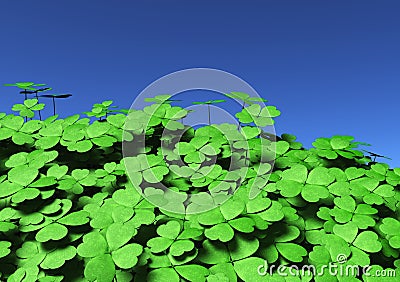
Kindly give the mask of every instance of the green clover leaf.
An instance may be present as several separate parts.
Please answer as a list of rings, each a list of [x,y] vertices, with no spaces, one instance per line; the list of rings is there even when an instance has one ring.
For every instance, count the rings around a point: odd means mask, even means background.
[[[89,222],[89,213],[86,211],[78,211],[69,214],[58,220],[56,221],[59,223],[70,226],[76,226],[83,225]]]
[[[164,251],[168,249],[174,241],[172,239],[161,237],[157,237],[153,238],[152,237],[149,241],[148,239],[147,245],[153,253],[159,253]]]
[[[157,234],[164,238],[173,239],[177,238],[181,230],[181,226],[179,222],[177,221],[170,221],[165,224],[161,225],[157,228]]]
[[[230,92],[232,93],[224,94],[224,95],[230,98],[237,99],[243,102],[242,108],[243,108],[245,104],[254,104],[254,102],[266,102],[267,100],[263,98],[255,97],[250,97],[250,95],[242,92]]]
[[[348,147],[349,147],[350,143],[354,138],[353,137],[339,136],[334,136],[330,141],[331,148],[335,150],[344,149]]]
[[[0,258],[6,257],[10,252],[11,254],[11,250],[9,249],[11,246],[12,245],[11,242],[5,241],[0,241]]]
[[[254,122],[256,126],[259,126],[263,127],[274,124],[274,119],[273,121],[272,117],[276,117],[280,115],[280,111],[279,111],[273,106],[268,106],[261,109],[261,106],[258,104],[254,104],[245,108],[240,112],[235,115],[238,118],[240,122],[245,123],[250,123]]]
[[[57,164],[53,165],[47,170],[47,176],[49,177],[53,177],[57,179],[61,179],[68,171],[68,166],[64,165],[61,166]]]
[[[68,231],[68,229],[64,226],[58,223],[52,223],[46,226],[37,233],[35,237],[38,242],[46,242],[50,240],[59,240],[63,238],[67,235]]]
[[[143,249],[141,245],[134,243],[130,244],[128,244],[119,249],[112,252],[112,258],[117,266],[123,269],[129,269],[133,267],[137,264],[138,260],[138,256],[142,253]]]
[[[395,249],[399,249],[400,247],[400,236],[399,232],[400,228],[400,221],[397,220],[393,218],[387,217],[389,218],[385,218],[382,220],[382,224],[379,228],[381,231],[388,235],[389,239],[389,245]]]
[[[264,211],[263,211],[257,214],[262,218],[262,219],[271,222],[278,221],[284,218],[284,214],[282,210],[282,206],[279,202],[273,201],[270,207]]]
[[[215,225],[219,223],[224,222],[224,218],[222,214],[220,209],[213,209],[206,212],[200,214],[197,219],[200,224],[207,225]]]
[[[323,186],[317,185],[313,185],[307,184],[302,188],[301,193],[303,199],[309,202],[317,202],[321,199],[323,199],[328,198],[330,194],[327,188]]]
[[[252,255],[256,252],[259,247],[259,242],[257,238],[250,236],[238,234],[233,238],[235,239],[228,243],[228,247],[231,259],[235,261],[236,260],[238,260],[243,259]]]
[[[328,169],[323,167],[317,167],[310,171],[306,183],[313,185],[319,185],[326,186],[333,182],[335,179],[333,175],[329,174]]]
[[[142,198],[142,196],[138,193],[136,189],[119,189],[113,193],[112,198],[115,202],[121,205],[128,207],[133,207],[137,205]]]
[[[268,208],[271,204],[272,203],[270,199],[263,197],[260,193],[258,196],[253,199],[248,201],[246,204],[246,209],[248,214],[255,213],[262,211]]]
[[[116,273],[115,265],[110,254],[104,254],[103,255],[97,256],[89,260],[85,268],[84,272],[85,278],[90,281],[105,282],[112,281]]]
[[[260,279],[262,279],[260,275],[257,270],[258,266],[266,264],[264,260],[258,257],[248,257],[234,262],[233,263],[234,269],[238,276],[244,281],[263,281]]]
[[[225,244],[219,241],[212,241],[207,239],[202,242],[202,247],[199,252],[198,258],[201,262],[212,265],[226,262],[230,261],[230,258],[229,253]]]
[[[118,222],[111,224],[107,229],[106,236],[108,245],[112,251],[117,249],[126,244],[132,237],[134,233],[134,230],[133,230],[127,226],[122,223]]]
[[[296,181],[291,180],[287,180],[283,179],[284,180],[279,181],[276,183],[276,187],[280,190],[280,194],[285,197],[287,198],[292,197],[294,197],[300,194],[304,186],[300,183]]]
[[[154,282],[179,282],[180,280],[178,273],[173,269],[171,268],[158,268],[160,269],[155,269],[149,272],[147,276],[147,280],[145,281]]]
[[[382,247],[382,245],[379,240],[377,234],[372,231],[362,231],[357,237],[352,244],[356,247],[367,252],[372,253],[376,253],[380,251]]]
[[[106,133],[108,132],[111,127],[109,123],[104,123],[96,121],[95,122],[88,126],[86,129],[87,134],[90,139],[91,139],[102,136]]]
[[[0,184],[0,198],[3,198],[14,194],[24,188],[24,187],[19,184],[10,182],[7,180],[8,181],[2,182]]]
[[[334,199],[334,203],[335,203],[338,208],[339,206],[339,208],[349,212],[354,212],[356,207],[356,204],[354,199],[350,196],[346,196],[338,198],[338,197]]]
[[[234,236],[235,235],[234,231],[231,226],[227,223],[221,223],[214,226],[209,229],[205,230],[205,233],[204,233],[206,237],[212,240],[218,240],[222,242],[227,242],[231,240]]]
[[[337,258],[340,254],[340,256],[346,255],[344,256],[349,257],[351,253],[351,250],[347,242],[342,238],[333,234],[326,234],[322,237],[321,242],[329,252],[331,257],[332,261],[336,262]]]
[[[35,188],[25,188],[21,190],[20,190],[12,196],[11,200],[15,203],[21,203],[27,200],[31,200],[37,198],[40,194],[40,190],[39,190]]]
[[[34,180],[35,180],[39,173],[38,169],[25,165],[21,165],[11,169],[8,173],[8,178],[10,182],[21,185],[22,186],[28,186]]]
[[[195,247],[193,242],[190,240],[178,240],[174,242],[173,242],[171,246],[170,247],[170,254],[177,257],[178,256],[180,256],[187,252],[190,252]]]
[[[301,246],[297,244],[293,243],[276,243],[276,247],[280,254],[284,257],[290,261],[295,262],[300,262],[304,259],[302,258],[307,255],[307,251]]]
[[[179,275],[189,281],[196,281],[194,282],[206,281],[206,277],[210,274],[210,271],[205,267],[200,265],[192,264],[188,264],[186,265],[180,265],[175,267],[175,269]]]
[[[66,261],[71,259],[75,257],[76,253],[76,251],[75,247],[71,246],[66,246],[68,247],[57,249],[47,254],[44,260],[40,263],[41,268],[46,269],[57,269],[64,265]]]
[[[245,203],[240,199],[233,197],[231,197],[231,198],[220,206],[220,209],[222,214],[226,220],[230,220],[235,218],[243,212],[245,208]]]
[[[278,243],[289,242],[294,240],[299,237],[300,233],[300,230],[295,226],[286,226],[288,227],[284,228],[288,230],[283,234],[277,237],[276,237],[274,241]]]
[[[228,222],[230,226],[239,231],[245,233],[250,233],[254,231],[254,227],[256,224],[254,220],[248,217],[241,217],[232,220],[228,220],[230,221]]]
[[[358,227],[356,223],[352,222],[349,222],[341,225],[337,224],[333,227],[333,232],[337,235],[344,239],[347,242],[352,243],[356,237],[358,233]]]
[[[80,256],[85,257],[95,257],[101,255],[105,253],[107,249],[107,244],[106,240],[103,235],[102,235],[97,231],[92,231],[83,236],[83,243],[80,244],[77,248],[77,252]]]

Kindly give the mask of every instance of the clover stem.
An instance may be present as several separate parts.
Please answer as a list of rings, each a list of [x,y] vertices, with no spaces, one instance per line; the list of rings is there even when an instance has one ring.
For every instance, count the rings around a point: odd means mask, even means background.
[[[24,93],[25,99],[23,100],[27,100],[27,91],[28,90],[24,89]]]
[[[24,101],[27,100],[27,91],[28,90],[24,89],[24,95],[25,97]],[[25,122],[27,122],[28,118],[26,116],[25,118]]]
[[[209,125],[211,125],[210,114],[210,106],[208,103],[208,117]]]
[[[237,127],[238,131],[241,125],[241,123],[239,119],[238,128]],[[243,111],[245,105],[245,101],[243,101],[242,108]]]
[[[39,98],[37,94],[38,91],[35,91],[35,95],[38,101],[39,104]],[[39,119],[41,120],[41,111],[40,110],[38,111],[39,115]]]
[[[55,99],[54,95],[52,98],[53,104],[53,115],[57,114],[56,113]]]

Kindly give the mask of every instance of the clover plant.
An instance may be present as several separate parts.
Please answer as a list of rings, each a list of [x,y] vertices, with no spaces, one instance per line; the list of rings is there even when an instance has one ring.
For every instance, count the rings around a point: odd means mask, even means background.
[[[383,155],[378,154],[368,151],[364,150],[362,151],[369,153],[367,154],[371,154],[369,155],[374,157],[375,158],[371,161],[375,162],[377,157],[383,158],[387,159],[392,160],[391,158],[383,156]]]
[[[34,88],[35,87],[44,86],[47,84],[36,84],[32,82],[17,82],[13,84],[4,84],[4,86],[14,86],[24,90],[29,90],[34,91],[38,89]],[[28,93],[29,92],[25,92],[22,94],[25,94],[25,99],[27,99],[26,93],[27,95]],[[33,94],[34,93],[29,93],[31,94]]]
[[[164,95],[158,95],[152,98],[144,98],[145,102],[153,102],[157,104],[162,104],[167,103],[169,104],[173,102],[181,101],[183,100],[171,99],[172,96],[167,94],[162,94]]]
[[[213,104],[215,104],[225,102],[225,100],[208,100],[210,101],[200,102],[191,102],[194,104],[207,105],[208,107],[208,120],[210,126],[211,124],[210,109],[210,105]]]
[[[26,99],[27,101],[27,97],[26,95],[29,94],[35,94],[36,99],[39,101],[39,96],[37,95],[39,91],[40,92],[47,91],[53,89],[51,88],[45,87],[47,88],[43,88],[37,89],[33,91],[26,90],[20,91],[20,94],[25,94],[25,101]],[[39,120],[42,120],[41,112],[42,111],[38,110],[39,118]]]
[[[238,101],[242,102],[242,108],[243,110],[246,104],[252,105],[256,102],[267,102],[267,100],[263,98],[259,97],[250,97],[250,95],[246,93],[240,92],[230,92],[232,93],[223,94],[226,96],[230,98],[240,100]],[[238,128],[240,127],[241,122],[239,119],[239,123]]]
[[[84,112],[87,116],[92,117],[94,116],[95,117],[99,118],[99,121],[104,122],[110,113],[119,113],[123,112],[127,113],[127,111],[123,110],[110,110],[110,108],[117,108],[117,106],[112,106],[110,105],[114,102],[110,100],[100,103],[98,103],[94,104],[91,112]]]
[[[142,109],[118,110],[109,115],[112,101],[95,104],[91,112],[84,112],[90,118],[82,118],[77,114],[61,119],[55,114],[43,120],[23,120],[44,107],[35,99],[28,99],[12,108],[21,115],[0,113],[0,281],[155,281],[204,281],[377,281],[375,277],[360,273],[332,276],[325,265],[334,264],[346,267],[371,265],[370,275],[378,270],[396,274],[381,281],[397,281],[400,276],[400,168],[391,168],[386,164],[373,161],[357,147],[366,143],[354,142],[354,137],[334,135],[328,138],[318,138],[311,149],[305,149],[293,134],[283,134],[275,138],[258,128],[271,125],[280,113],[274,106],[256,104],[265,100],[234,91],[228,97],[242,99],[242,110],[235,115],[243,126],[239,128],[233,124],[208,124],[196,130],[179,122],[189,111],[171,105],[170,95],[159,95],[146,101],[154,103]],[[319,273],[300,273],[294,276],[287,270],[276,271],[281,265],[312,265]],[[13,85],[31,92],[33,83],[18,83]],[[41,97],[63,98],[54,94]],[[209,105],[219,100],[201,102]],[[90,117],[102,118],[91,122]]]
[[[72,96],[72,94],[43,94],[45,95],[40,95],[40,97],[51,98],[52,98],[53,108],[53,115],[56,115],[56,106],[55,99],[63,99],[68,98]]]
[[[4,86],[15,86],[21,89],[24,89],[19,93],[25,95],[25,99],[23,100],[27,100],[27,95],[30,94],[35,94],[36,99],[39,100],[38,93],[39,92],[41,92],[51,90],[51,88],[45,87],[47,88],[43,88],[37,89],[33,87],[44,86],[47,84],[36,84],[32,82],[18,82],[14,84],[4,84]],[[40,110],[38,110],[39,117],[40,121],[42,119]],[[26,122],[27,120],[27,115],[26,117]]]
[[[15,111],[19,112],[20,116],[32,118],[34,117],[34,111],[39,111],[43,109],[45,105],[44,104],[40,104],[38,103],[38,99],[26,99],[23,104],[15,104],[12,108],[13,111]]]

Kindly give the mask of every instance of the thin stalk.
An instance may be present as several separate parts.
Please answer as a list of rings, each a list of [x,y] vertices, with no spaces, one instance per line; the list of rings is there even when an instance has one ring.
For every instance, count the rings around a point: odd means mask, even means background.
[[[56,98],[52,97],[53,105],[53,115],[57,114],[56,113],[55,99]]]
[[[240,119],[239,121],[237,130],[239,130],[239,129],[241,125]],[[245,105],[245,101],[243,101],[242,108],[243,111]]]
[[[38,101],[39,104],[39,99],[38,94],[37,96],[38,91],[35,91],[35,95]],[[41,110],[38,111],[40,120],[41,120],[42,116],[41,118]]]
[[[27,91],[28,90],[24,89],[24,95],[25,97],[24,101],[27,100]],[[27,122],[28,118],[26,116],[25,118],[25,122]]]
[[[211,125],[210,114],[210,106],[208,103],[208,117],[209,125]]]
[[[25,88],[23,92],[24,94],[24,98],[25,96],[24,101],[27,100],[27,91]],[[20,91],[20,93],[21,93],[21,92]]]

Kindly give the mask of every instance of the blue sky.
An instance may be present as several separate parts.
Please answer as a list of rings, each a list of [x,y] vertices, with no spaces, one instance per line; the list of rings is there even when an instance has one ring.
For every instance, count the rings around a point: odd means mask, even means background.
[[[343,1],[293,1],[175,1],[122,1],[78,1],[22,0],[18,1],[0,1],[0,57],[0,84],[22,81],[45,83],[54,88],[52,93],[73,93],[72,97],[57,104],[61,117],[90,110],[93,104],[109,99],[122,108],[129,108],[139,93],[154,81],[170,73],[190,68],[212,68],[230,73],[244,80],[272,105],[276,106],[283,113],[276,120],[275,130],[278,134],[287,133],[294,134],[308,149],[316,138],[337,135],[352,135],[356,140],[373,144],[368,150],[393,158],[393,160],[379,159],[395,167],[400,167],[399,133],[400,69],[400,20],[398,16],[400,2],[396,0],[374,1]],[[10,112],[12,105],[23,100],[17,89],[0,86],[1,100],[0,112]],[[187,99],[205,100],[219,95],[198,91]],[[50,102],[46,114],[51,114]]]

